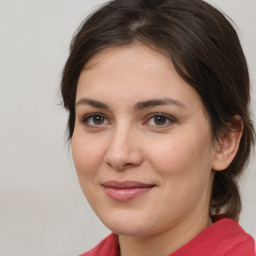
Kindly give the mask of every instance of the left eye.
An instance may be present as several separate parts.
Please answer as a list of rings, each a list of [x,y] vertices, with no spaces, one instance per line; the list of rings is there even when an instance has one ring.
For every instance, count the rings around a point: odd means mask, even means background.
[[[93,115],[85,116],[82,120],[82,122],[86,124],[88,126],[100,126],[105,125],[109,122],[108,121],[103,115],[97,114],[91,114]]]
[[[165,125],[167,121],[168,121],[166,117],[162,116],[155,116],[154,119],[154,123],[157,125]]]
[[[169,125],[175,122],[175,119],[168,115],[162,114],[156,114],[152,116],[148,119],[147,124],[151,126],[155,126],[164,127]]]

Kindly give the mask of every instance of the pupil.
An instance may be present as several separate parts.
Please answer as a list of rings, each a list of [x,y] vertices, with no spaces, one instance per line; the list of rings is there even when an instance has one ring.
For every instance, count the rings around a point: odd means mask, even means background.
[[[104,118],[101,116],[94,116],[93,119],[94,124],[95,124],[99,125],[104,123]]]
[[[158,125],[164,125],[166,122],[166,118],[162,116],[156,116],[154,119],[155,123]]]

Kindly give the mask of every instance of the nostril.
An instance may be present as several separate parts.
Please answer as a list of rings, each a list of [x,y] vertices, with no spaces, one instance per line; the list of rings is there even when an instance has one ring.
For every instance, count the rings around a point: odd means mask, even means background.
[[[104,161],[107,165],[112,167],[113,169],[120,170],[126,168],[139,165],[142,160],[142,155],[140,150],[140,146],[137,134],[131,129],[130,125],[126,123],[121,126],[120,125],[114,130],[111,137],[109,137],[109,142],[108,147],[105,153]]]
[[[118,151],[120,152],[109,150],[105,156],[104,161],[106,164],[114,169],[118,170],[122,170],[126,168],[129,168],[134,166],[138,166],[142,161],[142,157],[140,152],[136,150],[131,148],[129,151]]]

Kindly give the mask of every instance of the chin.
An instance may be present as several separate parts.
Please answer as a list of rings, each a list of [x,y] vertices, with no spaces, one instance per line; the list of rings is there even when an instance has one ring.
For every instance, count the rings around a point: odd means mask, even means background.
[[[109,213],[112,216],[105,215],[102,217],[103,216],[99,216],[104,225],[114,233],[121,235],[128,236],[142,236],[146,234],[147,227],[146,225],[147,221],[146,221],[145,217],[141,219],[138,215],[136,218],[136,216],[128,213],[124,214],[127,216],[122,216],[120,213],[118,217],[118,215]]]
[[[143,236],[148,235],[146,231],[145,233],[145,230],[139,227],[130,226],[118,225],[115,225],[111,226],[107,226],[113,233],[124,236],[135,237],[139,237]]]

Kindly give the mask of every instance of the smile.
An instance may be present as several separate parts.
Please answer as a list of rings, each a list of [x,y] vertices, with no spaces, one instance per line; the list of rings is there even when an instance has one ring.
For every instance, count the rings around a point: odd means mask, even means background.
[[[151,184],[147,184],[134,181],[116,182],[118,181],[109,181],[102,184],[104,188],[105,194],[113,200],[116,201],[120,202],[124,202],[129,201],[136,198],[141,195],[146,193],[156,186],[157,185]]]

